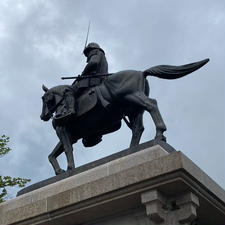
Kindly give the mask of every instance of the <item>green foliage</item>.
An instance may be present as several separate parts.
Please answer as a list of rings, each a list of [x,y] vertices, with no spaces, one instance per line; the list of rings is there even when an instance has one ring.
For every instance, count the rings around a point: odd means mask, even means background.
[[[8,153],[11,149],[8,147],[7,148],[7,144],[9,141],[9,137],[7,137],[4,135],[3,134],[0,138],[0,157],[1,157]]]
[[[17,185],[19,187],[24,187],[26,183],[30,181],[30,179],[20,178],[13,178],[9,176],[1,176],[0,174],[0,203],[4,201],[7,197],[8,192],[7,191],[6,187],[12,187]],[[9,141],[9,137],[7,137],[4,135],[3,134],[0,138],[0,157],[2,157],[8,153],[11,150],[7,145]]]

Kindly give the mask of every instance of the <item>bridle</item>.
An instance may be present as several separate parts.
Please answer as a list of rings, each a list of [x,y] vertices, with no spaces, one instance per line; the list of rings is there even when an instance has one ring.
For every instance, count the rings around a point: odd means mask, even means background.
[[[64,93],[62,94],[56,92],[52,92],[52,94],[60,96],[61,98],[54,106],[49,109],[49,110],[51,113],[52,114],[55,112],[58,107],[62,102],[64,99]],[[53,117],[51,114],[51,119]]]

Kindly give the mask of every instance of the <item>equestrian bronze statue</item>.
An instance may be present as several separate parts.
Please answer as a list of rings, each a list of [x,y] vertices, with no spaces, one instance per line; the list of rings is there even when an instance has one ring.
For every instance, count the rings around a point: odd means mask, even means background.
[[[143,71],[127,70],[122,71],[112,74],[108,74],[108,66],[104,52],[97,43],[91,43],[84,49],[84,53],[87,58],[87,64],[81,76],[71,85],[60,85],[49,89],[43,85],[43,89],[45,93],[42,98],[43,104],[41,119],[47,122],[51,117],[53,126],[60,141],[49,156],[49,160],[54,168],[56,175],[65,172],[60,167],[56,158],[62,153],[65,152],[68,164],[67,170],[71,170],[75,167],[73,153],[73,144],[82,138],[83,146],[88,147],[93,146],[99,143],[102,139],[103,135],[116,131],[121,128],[121,121],[123,118],[132,132],[130,147],[138,146],[142,134],[144,130],[143,121],[143,115],[144,111],[149,112],[154,122],[156,129],[155,140],[166,141],[164,134],[166,127],[159,111],[156,100],[149,97],[149,85],[147,80],[147,76],[152,76],[164,79],[175,79],[180,78],[198,69],[207,63],[209,59],[180,66],[160,65]]]

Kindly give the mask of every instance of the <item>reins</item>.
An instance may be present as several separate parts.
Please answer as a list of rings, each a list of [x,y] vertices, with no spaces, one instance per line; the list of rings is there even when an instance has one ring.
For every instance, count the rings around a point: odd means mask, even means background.
[[[52,93],[55,95],[57,95],[61,97],[61,98],[51,110],[51,111],[55,112],[58,107],[62,102],[64,99],[64,94],[62,95],[58,93],[54,92]]]

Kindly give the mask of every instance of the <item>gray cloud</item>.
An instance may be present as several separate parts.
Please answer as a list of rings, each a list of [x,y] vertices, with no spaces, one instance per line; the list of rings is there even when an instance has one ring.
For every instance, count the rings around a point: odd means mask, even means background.
[[[188,156],[201,168],[223,187],[225,187],[224,176],[225,167],[224,124],[224,78],[225,18],[224,14],[225,6],[224,1],[181,1],[177,0],[165,1],[81,1],[63,0],[45,1],[41,0],[23,1],[9,1],[0,2],[0,83],[1,109],[0,114],[1,132],[11,137],[10,145],[14,150],[1,160],[0,170],[2,174],[32,178],[32,183],[53,176],[53,171],[47,160],[48,155],[58,141],[50,123],[43,123],[39,118],[41,110],[42,83],[49,87],[60,84],[68,83],[60,80],[61,75],[75,75],[80,73],[85,65],[85,59],[82,54],[88,22],[91,19],[90,41],[97,41],[105,50],[111,72],[127,69],[143,70],[155,65],[164,64],[178,65],[200,60],[209,57],[211,61],[203,68],[184,78],[171,81],[149,78],[151,90],[151,97],[156,98],[168,128],[167,135],[168,142]],[[90,149],[85,149],[80,142],[74,145],[74,151],[75,161],[78,166],[128,147],[131,135],[129,129],[124,125],[121,130],[113,134],[105,136],[102,143]],[[145,113],[145,131],[142,138],[142,143],[154,137],[154,126],[149,115]],[[59,162],[65,167],[65,159],[62,155]]]

